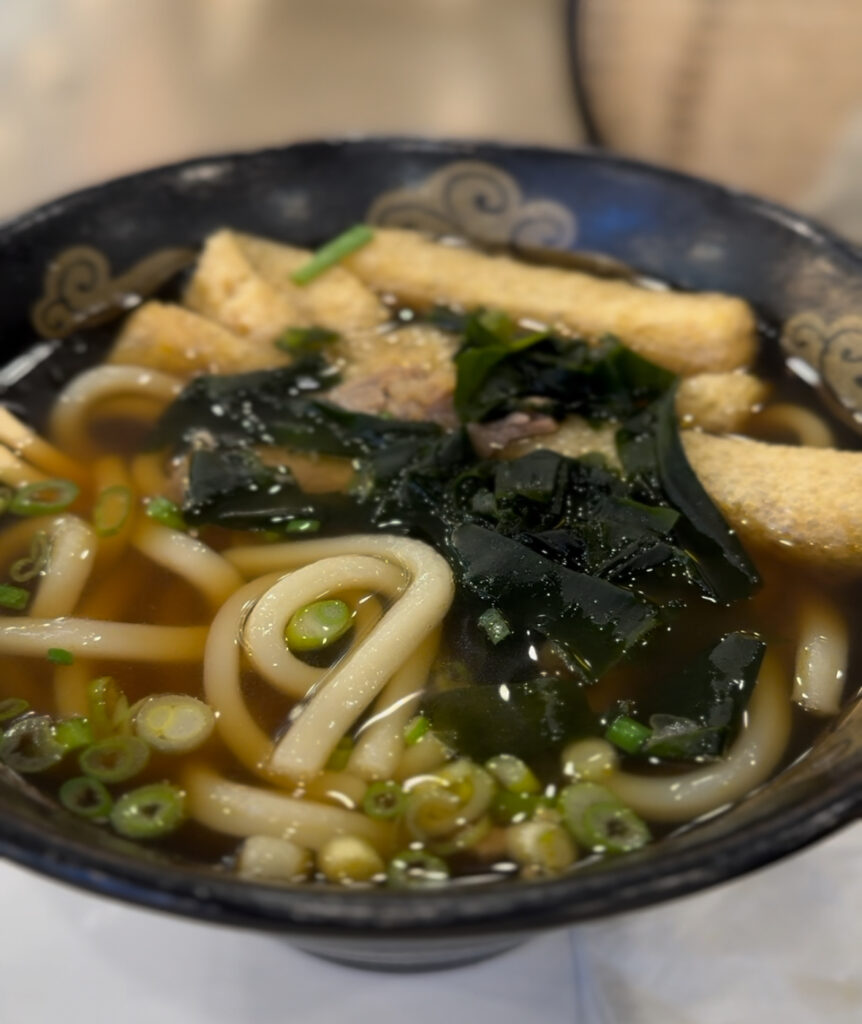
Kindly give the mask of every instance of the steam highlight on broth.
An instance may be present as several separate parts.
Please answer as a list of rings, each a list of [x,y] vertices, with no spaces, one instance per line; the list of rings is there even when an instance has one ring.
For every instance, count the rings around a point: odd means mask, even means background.
[[[822,722],[839,713],[854,652],[847,619],[862,531],[853,489],[815,520],[800,503],[814,447],[826,487],[859,478],[860,453],[836,449],[837,428],[750,370],[757,342],[753,313],[736,297],[658,291],[446,245],[414,233],[357,227],[317,253],[222,230],[207,241],[179,304],[147,302],[128,316],[104,362],[66,382],[41,433],[0,409],[1,567],[6,597],[0,624],[0,760],[55,796],[70,814],[136,842],[162,844],[195,859],[190,822],[209,837],[217,868],[256,882],[433,888],[460,878],[542,878],[574,870],[585,861],[631,854],[669,830],[741,801],[797,755],[794,721]]]

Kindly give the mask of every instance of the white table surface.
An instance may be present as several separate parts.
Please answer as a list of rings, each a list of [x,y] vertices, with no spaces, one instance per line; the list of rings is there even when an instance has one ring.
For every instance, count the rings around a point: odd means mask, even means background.
[[[494,960],[462,969],[410,976],[380,975],[334,966],[307,956],[275,937],[197,924],[80,893],[9,864],[0,863],[0,1023],[7,1024],[226,1024],[230,1022],[325,1024],[526,1024],[790,1024],[858,1024],[862,1017],[862,826],[856,826],[797,856],[731,884],[657,908],[549,934]]]

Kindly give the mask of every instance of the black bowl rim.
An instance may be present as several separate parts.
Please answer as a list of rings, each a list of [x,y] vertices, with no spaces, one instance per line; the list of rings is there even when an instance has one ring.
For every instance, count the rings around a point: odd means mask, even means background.
[[[613,871],[583,869],[555,880],[407,892],[260,885],[179,864],[172,866],[89,844],[83,827],[80,838],[53,835],[24,817],[0,821],[0,855],[60,881],[150,908],[215,922],[309,935],[346,936],[438,936],[510,931],[525,932],[635,909],[729,880],[795,852],[858,817],[862,809],[862,765],[859,770],[833,779],[826,788],[791,806],[775,811],[716,844],[705,842],[670,851],[659,863],[633,855],[618,862]],[[862,267],[862,250],[820,225],[779,204],[681,172],[589,148],[574,149],[463,139],[434,139],[406,136],[350,136],[298,141],[287,145],[195,157],[125,175],[65,195],[0,223],[0,242],[96,197],[106,189],[122,188],[203,166],[261,159],[307,148],[322,148],[434,154],[455,158],[476,157],[492,159],[495,153],[541,160],[549,156],[608,165],[678,182],[685,188],[711,192],[805,237],[813,247],[833,249]]]

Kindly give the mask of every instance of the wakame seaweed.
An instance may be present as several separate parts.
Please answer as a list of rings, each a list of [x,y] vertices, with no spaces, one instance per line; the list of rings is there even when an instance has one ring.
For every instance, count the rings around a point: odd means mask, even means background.
[[[737,732],[758,677],[766,646],[762,640],[751,634],[737,631],[726,634],[715,643],[697,653],[678,671],[662,679],[660,685],[650,688],[639,702],[623,701],[625,716],[648,720],[647,737],[634,755],[651,759],[697,761],[715,759],[723,755]]]
[[[452,530],[449,546],[455,557],[456,574],[463,586],[488,603],[500,609],[510,623],[523,630],[532,627],[552,641],[565,653],[567,664],[589,681],[595,680],[659,620],[659,609],[640,599],[631,591],[598,578],[574,571],[535,552],[526,544],[474,523],[465,523]]]
[[[189,526],[214,523],[227,528],[242,530],[266,529],[278,531],[292,523],[312,520],[329,523],[342,521],[351,512],[352,504],[347,496],[340,494],[315,495],[313,499],[303,493],[290,472],[283,467],[267,467],[249,450],[232,448],[197,449],[189,455],[187,484],[183,515]]]
[[[595,735],[598,731],[598,718],[590,709],[583,690],[569,680],[551,676],[502,685],[474,685],[459,687],[433,694],[424,700],[423,709],[441,738],[461,753],[481,761],[504,751],[532,762],[546,758],[574,736]]]
[[[676,388],[671,388],[667,393],[621,427],[617,434],[618,451],[636,495],[648,502],[663,501],[681,514],[675,530],[679,545],[685,549],[706,592],[722,603],[728,603],[750,594],[760,581],[757,571],[735,534],[728,526],[704,489],[687,460],[679,434],[674,407]]]
[[[765,643],[754,635],[734,631],[724,636],[715,644],[700,652],[678,673],[662,680],[661,686],[654,689],[647,702],[654,734],[645,746],[645,752],[653,756],[667,757],[718,756],[725,747],[727,739],[735,734],[756,682],[765,650]]]
[[[189,524],[267,530],[309,520],[325,534],[380,530],[411,535],[430,543],[448,558],[480,646],[494,647],[477,621],[491,608],[511,632],[499,647],[547,642],[558,667],[537,681],[518,668],[526,682],[506,684],[510,697],[502,699],[498,673],[479,673],[473,685],[429,696],[428,712],[463,751],[476,754],[485,727],[489,752],[527,750],[529,728],[545,738],[564,735],[552,722],[567,722],[568,735],[596,732],[581,690],[634,653],[649,633],[703,598],[726,604],[749,594],[758,583],[756,571],[688,465],[674,418],[675,378],[609,338],[595,346],[541,332],[526,333],[502,315],[485,313],[447,319],[446,329],[462,331],[462,343],[456,356],[455,407],[463,423],[499,418],[519,409],[539,409],[560,419],[570,413],[618,423],[617,445],[623,472],[596,454],[575,459],[541,449],[508,461],[477,459],[465,426],[446,431],[432,422],[408,421],[351,411],[328,401],[327,391],[339,378],[319,353],[304,354],[289,367],[228,377],[200,377],[191,382],[161,418],[153,442],[188,452],[188,482],[183,510]],[[763,646],[749,637],[732,633],[681,673],[682,684],[662,683],[661,694],[673,695],[648,709],[663,725],[653,734],[654,756],[709,757],[726,742],[750,694]],[[263,463],[256,450],[262,445],[350,458],[356,471],[349,493],[305,494],[287,469]]]
[[[163,415],[156,427],[151,443],[156,447],[168,443],[179,444],[204,431],[223,445],[257,443],[350,457],[370,454],[400,441],[440,435],[441,428],[431,423],[398,420],[351,411],[321,398],[320,393],[337,382],[337,375],[319,358],[307,357],[289,367],[234,376],[201,376],[192,381]]]
[[[482,422],[521,409],[539,406],[558,416],[575,412],[589,419],[625,419],[665,392],[675,380],[673,374],[647,361],[610,336],[602,339],[596,346],[579,339],[559,338],[545,331],[525,333],[506,316],[493,312],[479,312],[467,318],[463,328],[463,341],[455,357],[456,374],[455,409],[462,422]]]
[[[202,375],[189,382],[160,418],[150,439],[151,448],[183,446],[195,433],[206,432],[223,443],[244,444],[252,442],[273,443],[271,428],[288,403],[299,397],[321,392],[337,383],[337,373],[320,355],[299,358],[291,366],[234,375]]]

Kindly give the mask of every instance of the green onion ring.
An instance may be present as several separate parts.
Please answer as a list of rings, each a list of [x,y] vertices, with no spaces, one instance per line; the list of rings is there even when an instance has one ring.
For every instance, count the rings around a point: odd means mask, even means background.
[[[119,834],[131,839],[154,839],[168,834],[180,826],[186,817],[185,795],[180,789],[168,783],[153,783],[127,792],[117,800],[110,816],[111,824]]]
[[[103,783],[96,779],[88,777],[81,776],[72,778],[63,783],[59,791],[59,798],[62,805],[73,813],[81,817],[93,820],[105,821],[109,818],[113,802],[109,792]]]
[[[148,764],[150,753],[149,748],[143,740],[133,736],[111,736],[87,747],[79,756],[78,763],[82,773],[106,783],[117,783],[125,781],[137,775]]]
[[[127,521],[132,507],[132,492],[130,488],[124,485],[118,484],[104,488],[99,494],[94,505],[92,516],[95,531],[99,537],[107,538],[116,535],[123,528]]]
[[[29,715],[19,719],[6,729],[0,740],[0,759],[10,768],[24,774],[41,772],[51,768],[63,758],[66,749],[55,739],[52,721],[49,715]]]
[[[22,486],[17,489],[10,502],[9,511],[20,516],[34,516],[54,514],[64,510],[73,503],[80,493],[80,488],[72,481],[60,479],[52,479]]]

